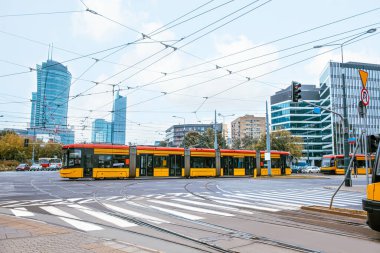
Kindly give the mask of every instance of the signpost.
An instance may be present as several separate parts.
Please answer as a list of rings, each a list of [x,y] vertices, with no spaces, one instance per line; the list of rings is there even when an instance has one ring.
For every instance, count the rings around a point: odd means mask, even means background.
[[[367,147],[368,145],[366,136],[367,126],[367,120],[365,119],[367,112],[366,108],[369,104],[370,100],[369,93],[366,87],[368,78],[368,72],[361,70],[359,70],[359,74],[361,79],[362,85],[362,89],[360,95],[360,100],[358,108],[360,117],[363,119],[364,125],[363,129],[362,130],[362,135],[364,139],[364,151],[365,155],[366,173],[367,184],[369,184],[368,167],[369,163],[368,158]]]

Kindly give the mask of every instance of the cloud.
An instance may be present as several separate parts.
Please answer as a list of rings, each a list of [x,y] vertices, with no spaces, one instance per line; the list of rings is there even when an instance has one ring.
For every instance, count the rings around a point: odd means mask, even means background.
[[[330,61],[341,62],[341,55],[339,50],[333,51],[319,56],[315,58],[309,63],[305,65],[305,71],[316,79],[316,83],[319,83],[319,77],[326,65]],[[380,64],[380,58],[377,52],[373,52],[367,49],[365,50],[361,50],[360,52],[356,51],[355,52],[344,48],[344,62],[361,62],[375,64]],[[329,49],[320,49],[317,54],[322,53]]]

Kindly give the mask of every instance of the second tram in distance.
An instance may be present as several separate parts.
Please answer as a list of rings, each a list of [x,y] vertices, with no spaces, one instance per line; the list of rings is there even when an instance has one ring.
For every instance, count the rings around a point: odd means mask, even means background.
[[[60,176],[64,178],[76,179],[79,178],[93,178],[97,179],[112,178],[160,177],[208,177],[231,176],[252,176],[255,174],[264,176],[268,175],[267,163],[264,159],[264,151],[262,151],[258,157],[255,150],[233,150],[223,149],[219,150],[194,148],[186,149],[182,148],[139,146],[107,145],[101,144],[72,144],[63,146],[63,167],[60,171]],[[279,151],[271,151],[271,174],[275,176],[280,175],[291,175],[290,162],[290,156],[289,152]]]
[[[320,171],[325,174],[332,174],[343,175],[345,174],[344,165],[344,155],[324,155],[322,159],[322,165]],[[356,171],[358,175],[366,175],[365,158],[364,154],[356,154],[355,157],[356,169],[358,171]],[[372,168],[371,164],[372,164],[374,160],[374,156],[371,156],[371,160],[369,166],[369,174],[372,173]],[[352,171],[352,175],[353,173],[354,175],[355,171],[353,168]],[[350,155],[351,159],[352,155]]]

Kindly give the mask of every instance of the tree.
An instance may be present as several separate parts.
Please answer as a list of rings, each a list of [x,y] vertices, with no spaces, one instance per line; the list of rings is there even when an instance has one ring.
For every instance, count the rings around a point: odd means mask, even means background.
[[[233,149],[240,149],[241,147],[241,141],[238,137],[237,139],[233,139],[232,146]]]
[[[160,141],[158,146],[161,147],[167,147],[168,145],[169,144],[165,141]]]
[[[255,149],[255,145],[258,143],[258,139],[248,136],[244,136],[241,141],[241,148],[247,150],[251,150]]]
[[[303,142],[302,138],[293,136],[290,132],[285,130],[284,130],[273,132],[270,134],[270,138],[271,150],[287,151],[291,153],[294,157],[302,157],[302,153],[303,145],[300,143],[304,143]],[[262,150],[266,150],[266,134],[263,134],[254,148]]]
[[[201,138],[201,134],[199,132],[191,131],[185,135],[182,145],[183,147],[183,144],[186,148],[193,147],[198,147],[196,146],[200,145]]]

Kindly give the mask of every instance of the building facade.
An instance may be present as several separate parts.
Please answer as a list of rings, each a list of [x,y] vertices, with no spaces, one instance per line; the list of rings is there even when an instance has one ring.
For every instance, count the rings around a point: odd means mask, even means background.
[[[111,129],[112,135],[111,142],[114,144],[119,144],[123,145],[125,144],[126,134],[126,115],[127,101],[127,97],[121,96],[117,91],[116,96],[114,101],[112,119]]]
[[[111,122],[109,122],[103,119],[95,119],[92,124],[92,135],[91,142],[94,143],[111,143]]]
[[[67,121],[68,103],[71,80],[71,75],[66,66],[64,66],[60,63],[50,59],[46,60],[48,61],[42,63],[42,65],[37,65],[37,92],[32,92],[32,102],[30,128],[28,130],[28,134],[35,136],[35,134],[44,134],[55,135],[57,140],[65,144],[72,143],[74,142],[74,132],[67,127]]]
[[[233,142],[238,139],[242,140],[245,137],[250,137],[255,139],[259,139],[262,133],[265,133],[265,117],[256,117],[253,115],[246,115],[241,117],[240,117],[231,122],[231,132],[232,142]]]
[[[354,62],[343,63],[333,62],[328,62],[320,77],[320,91],[321,105],[337,113],[343,115],[343,104],[342,73],[344,73],[346,91],[348,120],[348,130],[349,136],[358,139],[365,122],[367,126],[366,134],[380,134],[380,65]],[[343,123],[339,116],[327,111],[322,111],[321,117],[322,131],[322,139],[325,143],[322,148],[326,153],[337,154],[343,154],[343,138],[344,132]],[[369,92],[370,102],[367,108],[367,114],[365,118],[360,118],[358,111],[358,104],[360,100],[360,93],[362,88],[362,84],[359,73],[359,69],[368,72],[367,88]],[[354,151],[354,144],[350,144],[350,152]],[[361,149],[359,152],[363,152]]]
[[[321,115],[313,113],[314,107],[304,102],[296,103],[292,102],[292,85],[274,94],[276,95],[271,96],[271,130],[276,131],[285,130],[290,131],[292,135],[303,138],[303,147],[301,160],[309,164],[316,165],[320,165],[322,157],[324,154],[321,129]],[[318,105],[320,104],[319,88],[314,85],[306,85],[302,84],[301,88],[302,92],[301,91],[302,100]]]
[[[214,129],[214,124],[184,124],[180,125],[174,125],[167,129],[166,132],[166,141],[168,144],[168,146],[172,146],[179,147],[181,146],[185,135],[189,132],[197,132],[201,134],[205,132],[208,128]],[[218,133],[223,132],[221,133],[226,133],[226,125],[225,125],[221,123],[217,123],[216,126],[216,130]],[[224,137],[227,138],[227,136]]]

